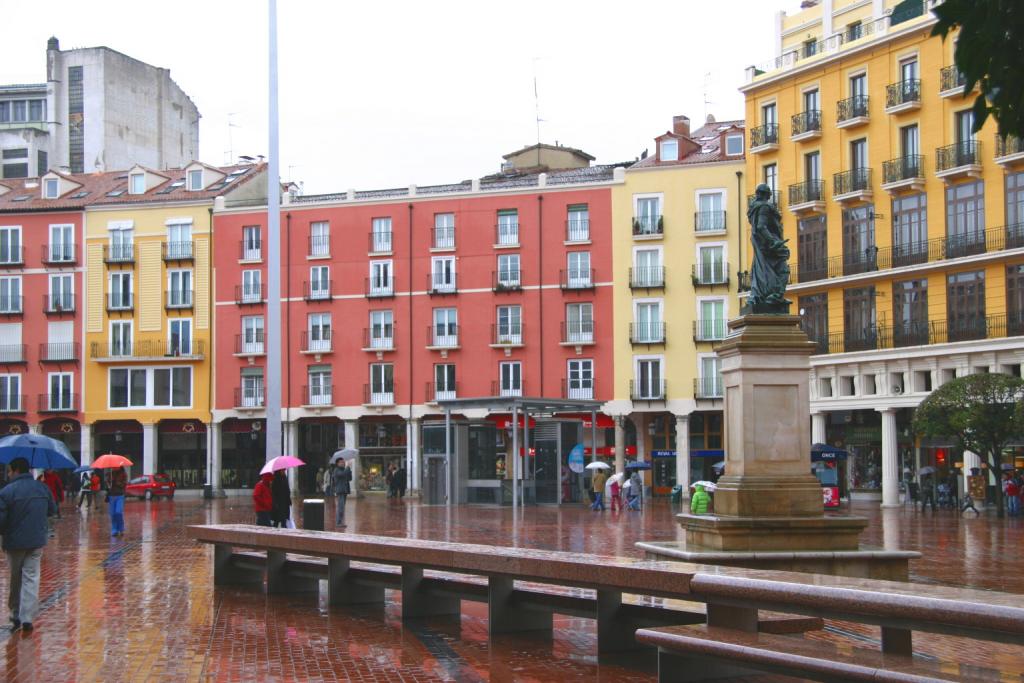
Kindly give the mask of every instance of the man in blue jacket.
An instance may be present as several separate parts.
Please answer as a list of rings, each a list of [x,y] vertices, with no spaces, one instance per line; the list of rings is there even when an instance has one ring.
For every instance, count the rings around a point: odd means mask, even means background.
[[[30,633],[37,613],[41,556],[48,537],[48,517],[57,514],[56,504],[48,487],[30,476],[28,460],[16,457],[10,464],[10,481],[0,492],[0,531],[3,535],[2,547],[6,554],[10,571],[9,606],[13,630],[22,629],[24,633]]]

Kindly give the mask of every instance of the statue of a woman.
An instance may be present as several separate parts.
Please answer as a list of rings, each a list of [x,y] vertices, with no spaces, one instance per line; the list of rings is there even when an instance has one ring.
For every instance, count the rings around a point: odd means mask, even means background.
[[[747,215],[752,229],[753,261],[750,292],[745,310],[754,313],[788,313],[789,302],[784,296],[790,273],[789,262],[790,252],[782,235],[781,215],[772,200],[772,192],[767,184],[759,184],[755,191],[755,198],[749,207]]]

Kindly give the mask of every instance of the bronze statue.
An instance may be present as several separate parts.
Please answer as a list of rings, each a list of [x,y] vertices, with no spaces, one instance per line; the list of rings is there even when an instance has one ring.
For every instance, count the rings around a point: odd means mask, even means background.
[[[755,199],[750,205],[747,215],[751,226],[753,251],[754,255],[749,295],[743,313],[765,313],[788,314],[790,302],[784,296],[790,273],[789,263],[790,251],[782,234],[781,216],[772,199],[773,193],[767,184],[759,184],[755,191]]]

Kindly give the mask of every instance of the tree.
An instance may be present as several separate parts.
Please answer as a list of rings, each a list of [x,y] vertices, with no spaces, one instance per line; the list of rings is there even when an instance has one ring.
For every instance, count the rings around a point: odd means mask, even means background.
[[[931,393],[915,411],[914,430],[919,434],[935,437],[953,437],[964,451],[970,451],[983,458],[997,479],[996,496],[999,517],[1004,515],[1001,480],[1003,452],[1014,439],[1024,434],[1024,380],[1004,374],[975,374],[954,379]]]
[[[954,62],[965,79],[965,97],[977,85],[980,91],[974,102],[974,132],[978,132],[991,114],[997,121],[1000,135],[1013,135],[1024,139],[1024,69],[1024,4],[1017,0],[946,0],[932,9],[938,20],[931,34],[945,39],[952,30],[959,28]]]

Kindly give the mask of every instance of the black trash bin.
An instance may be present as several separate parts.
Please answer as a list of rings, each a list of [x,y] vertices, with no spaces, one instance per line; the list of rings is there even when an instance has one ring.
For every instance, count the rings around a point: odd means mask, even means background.
[[[302,525],[303,529],[324,531],[325,502],[323,499],[303,499],[302,518]]]

